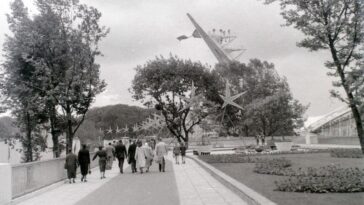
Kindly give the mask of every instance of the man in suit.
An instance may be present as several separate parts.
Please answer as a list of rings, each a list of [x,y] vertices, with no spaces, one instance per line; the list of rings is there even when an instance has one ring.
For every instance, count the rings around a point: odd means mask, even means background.
[[[158,138],[158,143],[156,144],[155,151],[157,157],[157,161],[159,164],[159,171],[162,172],[162,171],[165,172],[165,156],[167,156],[168,152],[168,148],[166,144],[163,142],[161,138]]]
[[[118,144],[115,147],[115,154],[117,158],[119,163],[118,166],[119,164],[120,173],[123,173],[123,166],[125,157],[127,157],[126,147],[124,145],[121,139]]]
[[[136,149],[136,144],[133,140],[132,142],[128,149],[128,163],[131,164],[132,173],[136,173],[137,172],[136,165],[135,155]]]

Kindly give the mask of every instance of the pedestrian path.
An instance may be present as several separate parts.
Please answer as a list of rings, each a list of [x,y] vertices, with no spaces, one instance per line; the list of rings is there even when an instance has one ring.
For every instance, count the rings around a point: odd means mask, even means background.
[[[77,178],[75,184],[70,184],[66,183],[59,185],[54,188],[50,190],[43,190],[45,189],[50,189],[47,187],[36,192],[42,192],[40,193],[31,193],[32,197],[28,199],[24,200],[19,199],[11,204],[26,205],[71,205],[87,196],[94,191],[100,187],[108,182],[115,177],[119,175],[119,169],[117,163],[113,163],[113,167],[112,170],[107,170],[106,175],[107,178],[101,180],[98,167],[92,169],[92,173],[87,177],[88,182],[84,183],[80,181],[80,177]],[[16,202],[20,200],[22,202]]]
[[[175,164],[171,152],[166,159],[166,172],[159,172],[158,165],[154,163],[149,173],[132,173],[129,166],[125,168],[124,174],[120,174],[116,163],[114,163],[112,170],[106,172],[107,179],[100,180],[98,170],[94,169],[91,175],[89,175],[87,183],[81,183],[78,179],[76,184],[63,184],[51,190],[36,195],[32,198],[23,201],[17,204],[24,205],[46,205],[50,204],[55,205],[100,205],[98,204],[113,205],[125,204],[132,205],[228,205],[245,205],[246,203],[234,193],[223,185],[202,168],[194,161],[188,158],[186,160],[186,164]]]
[[[186,164],[178,164],[173,163],[173,168],[175,172],[176,179],[180,201],[180,205],[244,205],[247,203],[244,201],[234,193],[223,185],[197,164],[194,160],[187,158],[186,160]]]
[[[116,177],[93,192],[83,199],[76,203],[78,205],[98,205],[102,204],[109,205],[118,205],[122,204],[129,205],[179,205],[179,200],[177,188],[175,180],[175,173],[173,169],[172,164],[169,160],[166,160],[166,168],[165,172],[160,173],[156,164],[151,167],[150,172],[141,174],[139,173],[131,173],[131,169],[129,167],[123,174]]]

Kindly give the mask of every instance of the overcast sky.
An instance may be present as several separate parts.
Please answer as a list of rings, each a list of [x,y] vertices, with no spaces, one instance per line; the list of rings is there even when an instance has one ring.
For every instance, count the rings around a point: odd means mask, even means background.
[[[218,29],[231,29],[233,33],[237,35],[236,45],[243,45],[247,50],[239,60],[246,63],[250,58],[257,58],[274,63],[279,75],[287,77],[293,96],[304,104],[311,104],[307,116],[313,116],[322,115],[344,105],[336,99],[330,97],[329,90],[332,89],[331,77],[325,76],[328,70],[324,67],[324,63],[329,57],[328,52],[319,52],[312,53],[303,48],[296,47],[296,42],[302,38],[301,34],[292,28],[280,27],[284,22],[279,13],[279,7],[273,4],[268,6],[257,0],[144,0],[81,0],[82,2],[97,7],[103,14],[101,23],[111,29],[110,34],[102,41],[100,46],[104,56],[97,60],[101,65],[101,78],[105,79],[108,84],[106,91],[98,96],[93,106],[101,106],[120,103],[134,105],[141,105],[132,99],[128,90],[135,73],[134,68],[159,55],[167,56],[171,53],[183,58],[190,59],[207,63],[213,66],[217,61],[204,43],[202,39],[190,39],[180,42],[175,38],[180,35],[190,35],[195,29],[185,14],[189,12],[205,30]],[[0,0],[0,45],[4,40],[4,34],[8,32],[5,13],[9,13],[9,4],[12,0]],[[23,0],[30,9],[34,11],[31,0]],[[0,61],[4,61],[1,56]]]

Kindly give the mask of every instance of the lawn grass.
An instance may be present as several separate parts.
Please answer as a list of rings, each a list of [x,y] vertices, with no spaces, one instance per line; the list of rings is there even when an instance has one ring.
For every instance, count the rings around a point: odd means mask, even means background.
[[[281,205],[307,205],[305,204],[314,205],[339,205],[343,204],[348,205],[364,205],[364,193],[328,193],[322,194],[304,193],[286,192],[274,191],[275,187],[274,181],[286,178],[285,176],[281,176],[258,174],[253,172],[254,167],[254,163],[212,163],[213,166],[260,193],[271,200]],[[262,158],[279,158],[284,157],[292,161],[292,168],[296,169],[297,168],[314,167],[316,168],[333,164],[339,164],[342,168],[357,167],[364,170],[364,159],[344,158],[332,158],[329,153],[319,153],[315,154],[291,154],[264,156],[259,156]]]

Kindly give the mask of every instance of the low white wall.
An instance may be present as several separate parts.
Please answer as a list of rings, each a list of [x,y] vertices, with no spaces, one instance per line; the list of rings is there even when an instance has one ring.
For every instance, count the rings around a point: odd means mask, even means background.
[[[0,163],[0,183],[1,181],[0,190],[0,204],[9,204],[12,198],[11,181],[11,174],[12,176],[11,169],[11,165],[7,163]]]
[[[66,170],[64,169],[65,157],[61,158],[42,161],[21,164],[13,165],[11,169],[12,173],[11,182],[12,198],[18,197],[52,184],[60,181],[66,179]],[[98,161],[96,160],[91,162],[91,168],[98,166]],[[94,156],[91,154],[91,158]],[[78,172],[80,171],[78,168]]]
[[[58,158],[60,159],[55,159],[43,161],[27,163],[15,165],[12,168],[12,188],[13,198],[15,198],[38,189],[51,184],[57,182],[66,178],[66,173],[64,169],[64,158]]]

